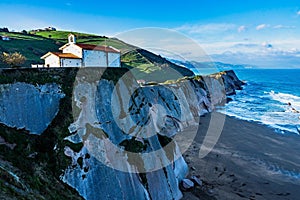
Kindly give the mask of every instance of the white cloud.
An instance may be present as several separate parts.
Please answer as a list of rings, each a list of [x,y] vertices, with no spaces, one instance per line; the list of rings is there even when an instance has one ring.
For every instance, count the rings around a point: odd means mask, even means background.
[[[244,26],[240,26],[238,29],[239,34],[240,33],[246,31],[246,26],[242,25]]]
[[[272,28],[277,29],[281,29],[285,26],[281,25],[276,25]]]
[[[297,13],[298,16],[300,16],[300,9]]]
[[[186,32],[190,34],[198,34],[213,33],[217,33],[224,32],[228,31],[233,30],[236,28],[236,25],[232,24],[222,23],[212,23],[210,24],[203,24],[189,25],[185,25],[175,28],[175,30],[180,31]]]
[[[260,46],[255,43],[238,43],[234,45],[233,48],[258,48],[256,47]]]
[[[223,45],[223,51],[216,52],[216,51],[211,54],[210,55],[214,61],[218,61],[227,63],[238,64],[245,64],[254,65],[259,67],[282,68],[299,68],[300,64],[300,50],[294,47],[300,45],[300,40],[277,40],[279,41],[265,42],[241,42],[233,44],[233,43]]]
[[[270,26],[266,24],[261,24],[257,26],[256,29],[257,30],[262,30]]]
[[[253,41],[245,41],[229,42],[225,41],[221,42],[212,42],[203,43],[199,44],[204,51],[209,55],[205,57],[211,59],[211,61],[218,61],[226,63],[239,64],[248,64],[253,66],[264,67],[269,67],[273,68],[280,67],[294,68],[300,66],[300,50],[294,47],[296,46],[300,46],[300,40],[283,40],[273,41],[272,42],[268,41],[263,42]],[[191,60],[200,61],[207,61],[204,59],[199,59],[199,54],[195,54],[199,48],[192,48],[188,46],[182,46],[181,48],[186,54],[182,53],[183,57]]]
[[[216,54],[211,56],[214,61],[226,62],[224,63],[241,64],[248,64],[252,66],[254,65],[254,66],[266,68],[299,68],[300,64],[299,55],[300,57],[300,52],[295,50],[291,51],[275,50],[269,50],[271,51],[255,52],[251,52],[253,53],[238,51],[239,52],[234,52],[228,51],[221,54]]]
[[[300,40],[289,37],[278,37],[262,35],[257,32],[248,31],[249,26],[241,24],[239,26],[235,24],[203,24],[201,25],[188,25],[182,26],[176,29],[181,31],[188,35],[192,38],[199,42],[199,44],[203,49],[213,60],[218,61],[237,64],[240,63],[246,63],[266,67],[276,67],[280,66],[293,67],[300,66],[300,51],[294,47],[300,46]],[[272,25],[267,23],[261,23],[254,27],[257,31],[272,30],[277,32],[278,34],[289,29],[296,29],[296,26],[285,24]],[[193,55],[194,49],[185,49]],[[195,55],[193,60],[199,60]],[[237,34],[245,31],[247,31],[243,34]],[[282,64],[287,63],[286,66]],[[194,33],[200,33],[198,34],[192,34]],[[247,39],[243,36],[247,36]]]
[[[274,29],[295,29],[296,27],[297,26],[292,26],[282,25],[281,24],[273,26]]]
[[[170,29],[156,28],[143,28],[139,29],[134,29],[130,31],[122,33],[116,36],[118,38],[126,42],[134,45],[139,47],[147,49],[157,54],[171,58],[179,57],[183,58],[187,60],[195,60],[196,58],[202,60],[209,60],[210,58],[199,43],[183,34]]]

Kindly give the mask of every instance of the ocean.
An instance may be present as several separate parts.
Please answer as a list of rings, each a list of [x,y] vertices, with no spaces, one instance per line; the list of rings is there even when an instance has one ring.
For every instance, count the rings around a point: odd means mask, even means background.
[[[244,69],[240,70],[234,70],[240,80],[247,82],[242,91],[238,91],[236,95],[230,96],[233,100],[224,107],[218,109],[218,111],[224,114],[248,121],[255,121],[269,126],[275,129],[277,133],[286,134],[293,133],[300,134],[298,130],[300,126],[300,113],[296,113],[300,110],[300,69]]]

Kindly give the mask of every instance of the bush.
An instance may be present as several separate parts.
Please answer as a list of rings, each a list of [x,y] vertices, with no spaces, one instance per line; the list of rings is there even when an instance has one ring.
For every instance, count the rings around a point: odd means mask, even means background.
[[[26,60],[26,57],[22,55],[22,54],[18,52],[10,53],[3,52],[1,56],[2,63],[3,62],[7,64],[11,67],[20,67],[20,65],[24,64]]]

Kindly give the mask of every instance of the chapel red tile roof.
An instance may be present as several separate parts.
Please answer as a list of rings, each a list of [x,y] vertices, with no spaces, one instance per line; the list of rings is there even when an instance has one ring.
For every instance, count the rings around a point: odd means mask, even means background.
[[[75,59],[79,59],[81,58],[71,53],[66,53],[54,52],[50,52],[53,54],[61,58],[68,58]]]
[[[76,45],[83,49],[90,50],[102,51],[114,53],[119,53],[119,51],[111,47],[106,46],[102,46],[89,44],[80,44],[76,43],[75,45]]]
[[[79,59],[81,58],[71,53],[67,53],[55,52],[48,52],[48,53],[41,57],[43,58],[47,57],[51,54],[55,55],[61,58],[77,59]]]

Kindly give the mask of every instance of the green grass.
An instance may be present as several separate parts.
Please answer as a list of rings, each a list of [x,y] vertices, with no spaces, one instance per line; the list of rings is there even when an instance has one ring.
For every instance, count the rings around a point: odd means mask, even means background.
[[[185,76],[191,76],[193,75],[189,69],[183,68],[172,63],[163,58],[145,50],[140,49],[136,49],[127,53],[123,55],[121,59],[122,63],[122,67],[129,68],[134,77],[138,80],[141,79],[146,80],[144,81],[164,82],[168,80],[176,80],[181,78]]]
[[[66,40],[67,42],[68,35],[71,33],[77,36],[78,37],[100,37],[102,36],[92,35],[94,34],[81,33],[69,31],[48,31],[32,32],[32,31],[29,33],[36,35],[41,36],[45,38],[49,38],[49,35],[51,35],[51,38],[54,39],[59,39]]]
[[[123,63],[133,67],[138,67],[143,64],[151,64],[151,62],[149,62],[146,58],[136,51],[133,51],[129,52],[127,54],[123,55],[122,60]]]
[[[5,35],[9,36],[12,40],[8,41],[4,41],[0,40],[0,53],[5,52],[11,53],[15,52],[19,52],[26,57],[26,61],[24,65],[22,66],[27,67],[31,67],[32,62],[33,63],[43,63],[43,60],[40,59],[40,57],[49,51],[57,51],[57,50],[62,44],[54,40],[43,38],[38,36],[21,34],[22,33],[6,33],[0,32],[1,36]],[[0,63],[0,67],[8,67],[4,63]]]
[[[90,44],[99,45],[103,45],[112,46],[124,52],[134,48],[134,47],[122,41],[115,38],[109,38],[105,36],[100,36],[93,34],[82,33],[69,31],[43,31],[39,32],[31,32],[31,33],[42,37],[51,39],[62,42],[63,43],[67,43],[68,41],[68,35],[73,33],[76,37],[76,41],[79,43]]]

